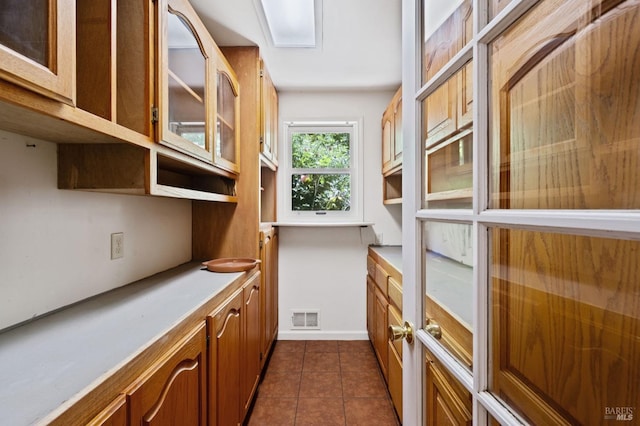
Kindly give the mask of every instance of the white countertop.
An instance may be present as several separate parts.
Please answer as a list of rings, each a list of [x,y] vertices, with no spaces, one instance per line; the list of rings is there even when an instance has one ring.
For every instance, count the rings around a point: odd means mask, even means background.
[[[202,270],[199,263],[189,263],[109,292],[0,334],[0,424],[14,426],[29,425],[37,422],[87,388],[95,385],[95,381],[106,373],[114,371],[162,336],[175,324],[209,300],[239,277],[241,273],[220,274]]]
[[[402,273],[402,246],[370,246],[371,250],[372,249],[398,270],[398,272]]]

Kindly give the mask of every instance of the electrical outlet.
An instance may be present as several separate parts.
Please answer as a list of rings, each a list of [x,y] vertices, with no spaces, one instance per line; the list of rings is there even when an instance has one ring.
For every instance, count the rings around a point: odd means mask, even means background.
[[[124,257],[124,235],[122,231],[118,233],[111,233],[111,258],[112,260]]]
[[[375,235],[375,244],[380,245],[384,244],[383,243],[383,233],[381,232],[376,232]]]

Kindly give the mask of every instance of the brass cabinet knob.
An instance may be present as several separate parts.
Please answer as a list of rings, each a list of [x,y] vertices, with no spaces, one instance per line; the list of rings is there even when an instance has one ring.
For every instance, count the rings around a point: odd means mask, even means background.
[[[435,338],[437,339],[441,339],[442,335],[442,331],[440,326],[437,322],[432,319],[427,319],[427,321],[424,330]]]
[[[400,340],[404,338],[409,344],[413,343],[413,327],[411,323],[406,320],[403,326],[395,325],[389,325],[388,329],[389,335],[390,340],[393,341]]]

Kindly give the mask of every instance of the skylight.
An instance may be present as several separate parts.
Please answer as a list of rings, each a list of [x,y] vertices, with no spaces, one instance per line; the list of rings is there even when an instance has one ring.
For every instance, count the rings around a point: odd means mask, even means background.
[[[315,15],[314,10],[314,0],[260,0],[273,43],[275,47],[316,47],[316,42]]]

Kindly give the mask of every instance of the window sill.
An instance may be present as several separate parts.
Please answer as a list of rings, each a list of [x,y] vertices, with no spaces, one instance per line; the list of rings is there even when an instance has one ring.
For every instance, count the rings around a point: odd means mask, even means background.
[[[372,222],[330,222],[272,222],[271,225],[278,227],[367,227],[375,224]]]

